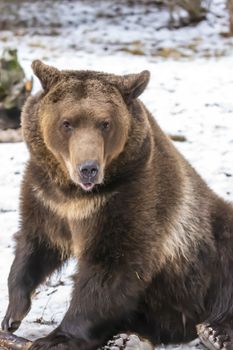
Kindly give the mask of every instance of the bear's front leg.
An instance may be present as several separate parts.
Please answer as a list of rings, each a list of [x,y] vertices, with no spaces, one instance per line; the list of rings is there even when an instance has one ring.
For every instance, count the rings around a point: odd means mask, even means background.
[[[55,248],[50,247],[49,242],[39,240],[33,233],[21,230],[17,234],[17,242],[15,258],[11,268],[8,280],[9,298],[9,302],[5,317],[2,322],[2,330],[13,332],[17,330],[22,320],[30,309],[31,303],[31,295],[39,284],[57,268],[62,264],[60,252]],[[31,240],[27,239],[27,233],[31,235]]]
[[[117,269],[117,267],[104,269],[99,266],[87,266],[80,262],[79,267],[79,274],[77,275],[70,306],[60,326],[46,337],[35,341],[30,350],[44,350],[53,348],[74,350],[92,350],[102,346],[116,334],[120,331],[128,331],[128,329],[133,327],[133,312],[137,307],[139,297],[141,293],[147,285],[135,272],[134,268],[129,267]]]

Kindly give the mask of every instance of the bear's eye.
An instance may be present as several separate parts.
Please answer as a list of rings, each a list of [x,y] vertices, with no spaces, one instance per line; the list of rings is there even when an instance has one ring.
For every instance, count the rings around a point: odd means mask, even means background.
[[[64,120],[62,124],[63,128],[65,131],[69,131],[72,130],[72,127],[69,121],[65,120]]]
[[[101,128],[102,130],[106,130],[110,129],[110,121],[103,121],[101,124]]]

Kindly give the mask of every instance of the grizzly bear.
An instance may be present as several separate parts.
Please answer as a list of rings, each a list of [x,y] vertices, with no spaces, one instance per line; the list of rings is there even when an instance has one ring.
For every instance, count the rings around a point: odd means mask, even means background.
[[[9,305],[1,328],[14,332],[30,309],[32,292],[55,270],[59,268],[70,256],[77,257],[78,265],[70,305],[60,325],[46,337],[36,340],[32,346],[32,350],[47,349],[92,350],[102,346],[116,334],[128,334],[123,342],[116,337],[115,348],[143,348],[147,341],[126,343],[132,333],[138,334],[153,344],[183,342],[194,339],[198,333],[202,341],[210,350],[233,349],[233,206],[214,194],[191,166],[177,150],[138,97],[145,89],[149,80],[149,71],[121,76],[92,71],[60,71],[37,60],[31,66],[41,82],[43,91],[29,98],[22,113],[23,134],[30,153],[30,159],[26,167],[21,192],[21,211],[20,230],[17,234],[15,258],[9,276]]]

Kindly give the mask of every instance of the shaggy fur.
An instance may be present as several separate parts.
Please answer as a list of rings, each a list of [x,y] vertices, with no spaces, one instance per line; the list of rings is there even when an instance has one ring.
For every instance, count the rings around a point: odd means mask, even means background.
[[[231,329],[233,306],[233,206],[213,193],[163,132],[138,97],[144,90],[149,80],[149,73],[145,71],[139,74],[120,76],[90,71],[60,71],[35,60],[32,68],[41,81],[44,90],[27,101],[22,114],[23,133],[31,155],[25,171],[21,194],[21,217],[20,230],[17,235],[16,253],[9,277],[9,305],[2,325],[4,329],[14,331],[30,309],[31,297],[37,286],[72,255],[76,256],[79,262],[69,309],[60,325],[50,335],[35,342],[31,349],[48,349],[52,348],[90,350],[102,345],[117,332],[135,332],[149,339],[154,345],[159,343],[186,342],[196,337],[196,325],[200,324],[198,331],[203,342],[211,349],[232,349]],[[77,166],[87,159],[95,159],[99,165],[99,173],[91,191],[84,191]]]

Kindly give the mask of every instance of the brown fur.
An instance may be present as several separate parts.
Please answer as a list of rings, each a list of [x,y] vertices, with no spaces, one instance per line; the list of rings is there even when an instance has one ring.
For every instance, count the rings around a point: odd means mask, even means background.
[[[32,67],[41,81],[44,91],[28,99],[22,115],[23,134],[31,155],[24,177],[21,195],[21,229],[17,236],[16,256],[9,277],[9,306],[2,325],[4,329],[13,330],[17,328],[30,307],[30,296],[38,285],[70,256],[74,254],[79,260],[79,271],[75,278],[71,304],[60,326],[49,335],[35,342],[33,349],[46,349],[58,346],[71,349],[95,349],[117,332],[124,331],[136,332],[148,338],[153,344],[192,340],[196,335],[195,327],[199,322],[221,325],[230,324],[232,320],[233,300],[233,274],[232,270],[233,254],[233,207],[215,195],[176,149],[138,98],[149,81],[149,75],[146,71],[139,74],[120,76],[90,71],[59,71],[36,60]],[[93,190],[88,192],[81,189],[78,165],[87,159],[97,159],[100,169]],[[106,120],[110,128],[103,130]]]

